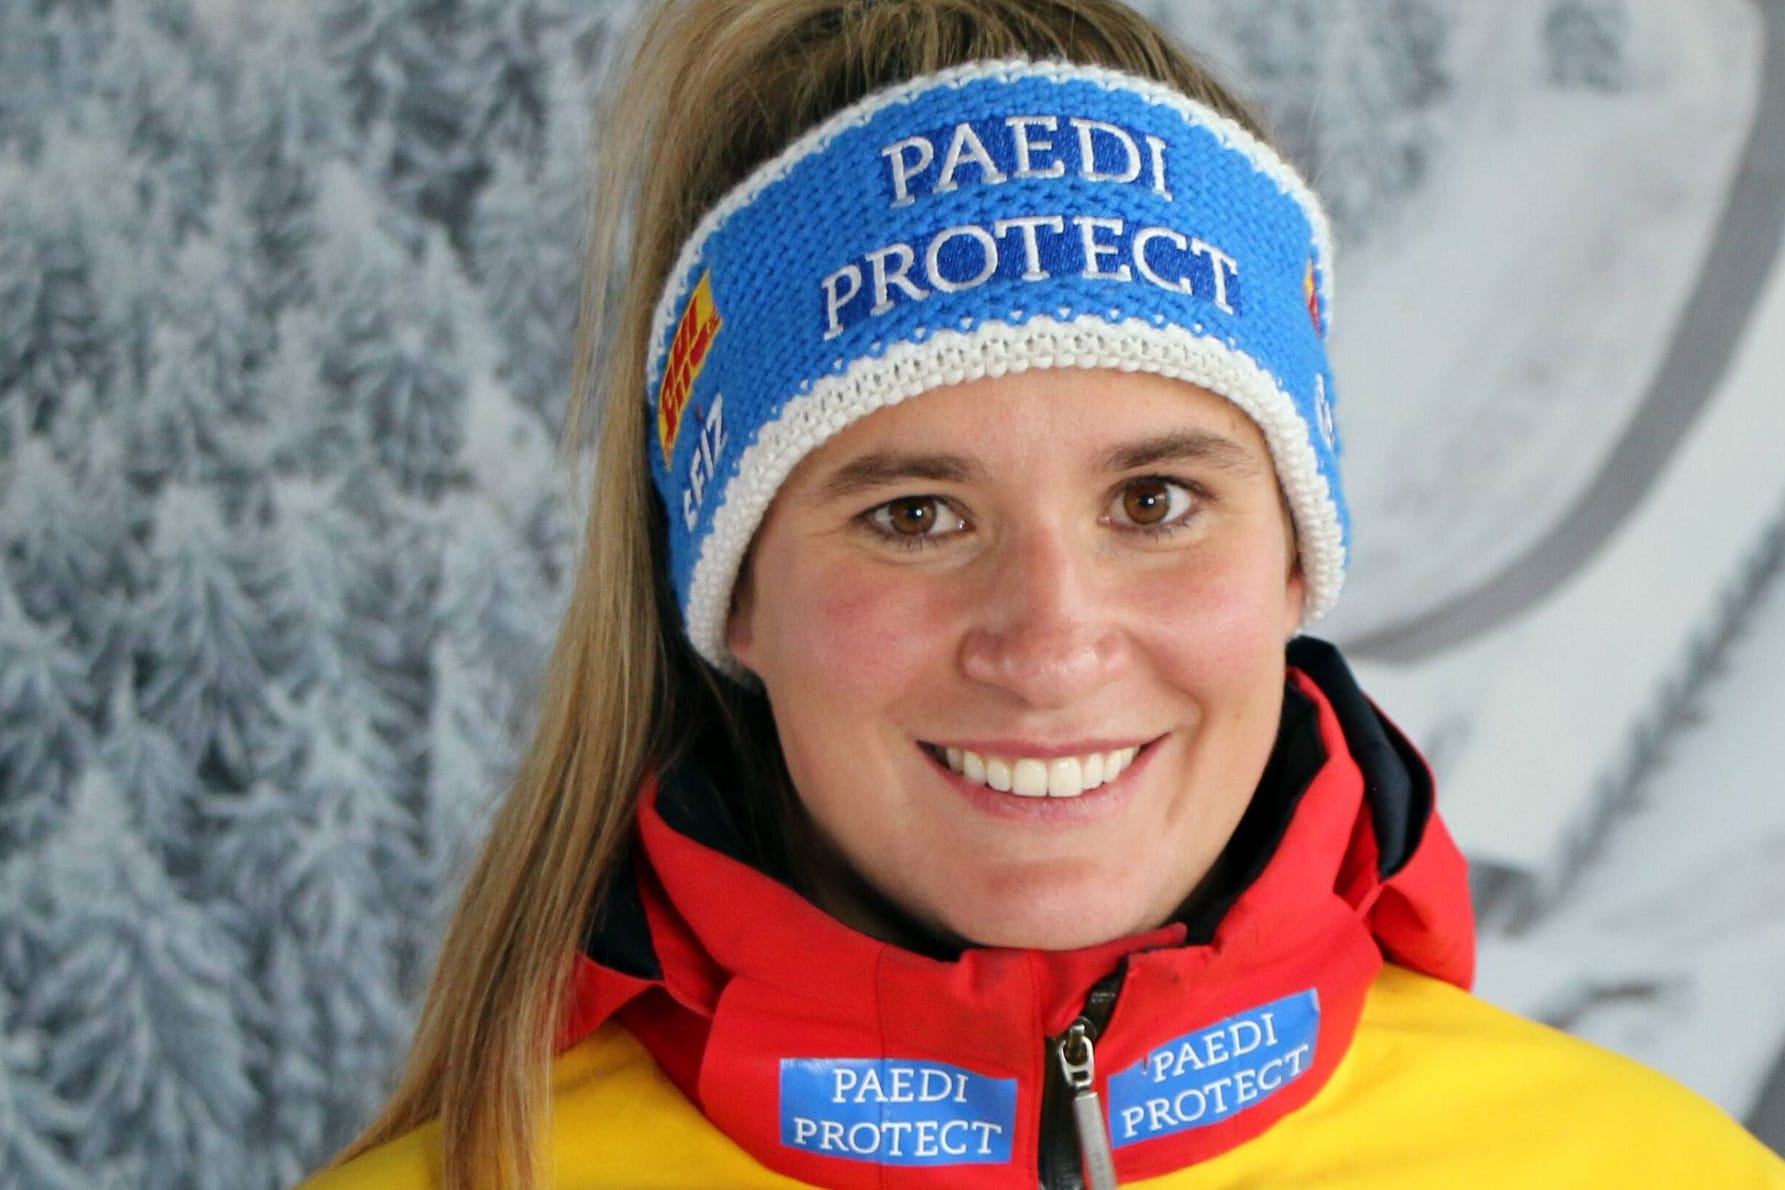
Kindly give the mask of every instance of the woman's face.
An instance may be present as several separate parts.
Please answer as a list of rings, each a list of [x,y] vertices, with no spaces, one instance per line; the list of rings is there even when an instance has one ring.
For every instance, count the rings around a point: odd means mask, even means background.
[[[805,458],[781,490],[760,529],[728,628],[732,652],[764,682],[795,789],[826,844],[876,890],[926,926],[983,945],[1073,949],[1151,928],[1167,919],[1209,869],[1245,810],[1274,742],[1282,700],[1285,641],[1300,621],[1303,590],[1268,448],[1253,422],[1225,400],[1185,383],[1144,374],[1060,369],[1034,371],[944,388],[862,418]]]

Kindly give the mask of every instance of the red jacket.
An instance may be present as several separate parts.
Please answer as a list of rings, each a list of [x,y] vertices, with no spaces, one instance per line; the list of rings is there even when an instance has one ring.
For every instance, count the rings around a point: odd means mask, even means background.
[[[645,793],[633,869],[591,936],[579,967],[566,1046],[616,1016],[645,1046],[670,1079],[722,1131],[771,1170],[832,1187],[955,1185],[970,1166],[977,1186],[1078,1185],[1079,1139],[1058,1043],[1074,1026],[1092,1042],[1093,1078],[1120,1177],[1139,1178],[1196,1164],[1252,1139],[1318,1094],[1344,1055],[1384,958],[1465,988],[1472,977],[1473,939],[1464,863],[1434,812],[1430,776],[1416,752],[1364,699],[1331,647],[1301,639],[1293,646],[1283,722],[1266,776],[1222,863],[1227,885],[1185,917],[1146,934],[1071,953],[972,948],[950,959],[928,958],[858,934],[761,869],[723,795],[695,772],[675,771]]]
[[[1713,1106],[1637,1064],[1496,1009],[1465,993],[1473,950],[1462,862],[1432,811],[1431,784],[1417,755],[1367,704],[1329,647],[1296,643],[1279,745],[1207,895],[1180,920],[1142,936],[1071,954],[982,949],[934,959],[871,940],[835,922],[776,879],[772,859],[752,853],[748,794],[711,785],[684,768],[647,793],[632,863],[589,936],[561,1054],[554,1066],[552,1126],[541,1140],[555,1190],[795,1190],[799,1187],[1080,1187],[1079,1120],[1109,1142],[1121,1184],[1158,1190],[1315,1186],[1336,1190],[1527,1187],[1785,1188],[1785,1166]],[[310,1190],[431,1190],[442,1182],[438,1124],[428,1124],[322,1176]],[[1089,1101],[1068,1090],[1056,1040],[1081,1021],[1090,1049]]]

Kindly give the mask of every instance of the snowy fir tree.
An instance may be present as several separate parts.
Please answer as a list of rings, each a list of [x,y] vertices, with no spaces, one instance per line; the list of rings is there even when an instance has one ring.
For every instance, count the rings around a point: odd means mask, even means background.
[[[182,898],[137,836],[120,792],[106,774],[93,769],[84,774],[62,828],[45,849],[46,911],[35,945],[41,956],[39,977],[18,994],[20,1021],[44,1036],[43,1068],[47,1085],[90,1120],[105,1118],[110,1126],[79,1132],[72,1145],[75,1162],[98,1180],[143,1187],[236,1186],[243,1162],[240,1143],[253,1095],[243,1063],[239,1009],[228,992],[242,965],[231,940],[200,906]]]
[[[589,68],[615,6],[400,3],[317,6],[149,1],[0,8],[0,443],[0,891],[0,1184],[26,1186],[288,1186],[355,1132],[390,1084],[428,957],[475,832],[507,775],[567,572],[570,530],[549,426],[568,387],[568,344],[521,369],[508,341],[543,346],[568,330],[525,325],[547,302],[491,300],[471,257],[471,222],[488,179],[519,160],[543,212],[588,175]],[[506,261],[502,282],[512,294],[564,293],[577,247]],[[495,583],[473,582],[476,565],[504,567]]]
[[[581,537],[555,444],[565,407],[592,158],[601,152],[592,101],[646,0],[137,0],[0,5],[0,677],[0,1186],[269,1188],[290,1185],[355,1133],[390,1085],[446,908],[514,763]],[[1286,137],[1351,223],[1416,182],[1430,113],[1445,91],[1443,28],[1426,0],[1384,4],[1154,0],[1149,9],[1199,44],[1209,20]]]
[[[1543,25],[1545,57],[1549,82],[1554,86],[1612,92],[1623,89],[1628,83],[1626,53],[1631,21],[1627,0],[1552,0]]]
[[[70,1190],[90,1184],[66,1152],[86,1116],[57,1094],[43,1076],[43,1033],[22,1024],[9,993],[0,985],[0,1185],[37,1187],[43,1190]],[[16,903],[9,898],[6,903],[16,911]]]
[[[57,622],[40,623],[27,616],[10,587],[0,585],[0,786],[7,792],[0,804],[0,854],[38,844],[65,814],[68,793],[93,747],[89,708],[93,696],[82,660],[69,641],[67,630]]]
[[[246,785],[254,771],[253,747],[269,728],[268,677],[255,648],[265,634],[266,622],[244,586],[246,559],[238,540],[226,531],[212,496],[200,489],[180,485],[162,492],[150,558],[154,578],[135,607],[136,631],[134,650],[140,684],[140,706],[145,717],[166,732],[214,780],[237,788]]]
[[[53,210],[48,202],[10,202],[0,195],[0,390],[8,393],[8,429],[23,422],[24,428],[41,431],[51,426],[70,393],[110,383],[112,369],[106,325],[101,318],[95,290],[92,240],[75,216]]]
[[[142,839],[183,893],[195,897],[204,891],[192,883],[205,842],[196,813],[199,777],[190,753],[165,731],[138,714],[134,678],[128,671],[117,677],[103,720],[99,757],[101,766],[117,789],[127,792],[135,826]]]

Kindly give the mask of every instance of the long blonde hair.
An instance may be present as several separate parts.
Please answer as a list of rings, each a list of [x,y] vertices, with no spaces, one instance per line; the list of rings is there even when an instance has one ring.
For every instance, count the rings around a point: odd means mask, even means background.
[[[350,1158],[438,1116],[447,1188],[538,1187],[549,1122],[549,1067],[573,958],[628,840],[646,764],[677,751],[698,735],[753,719],[753,727],[728,732],[746,764],[772,766],[779,753],[749,699],[696,661],[682,638],[663,563],[663,515],[648,478],[645,373],[653,305],[680,247],[703,213],[758,165],[828,115],[879,88],[962,63],[1017,55],[1116,68],[1163,82],[1259,130],[1258,123],[1162,32],[1115,0],[669,0],[649,22],[605,118],[579,324],[571,426],[598,414],[595,487],[580,570],[546,678],[537,733],[464,888],[443,944],[406,1066],[385,1109],[339,1159]]]

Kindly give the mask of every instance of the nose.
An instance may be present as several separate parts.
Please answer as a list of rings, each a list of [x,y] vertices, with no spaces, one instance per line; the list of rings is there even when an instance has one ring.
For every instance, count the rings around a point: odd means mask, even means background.
[[[977,561],[984,575],[976,591],[977,607],[960,649],[961,671],[973,681],[1007,690],[1029,706],[1064,707],[1111,682],[1127,659],[1127,640],[1114,615],[1112,580],[1086,545],[1057,530],[1044,528],[1021,533]]]

